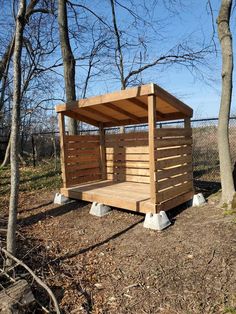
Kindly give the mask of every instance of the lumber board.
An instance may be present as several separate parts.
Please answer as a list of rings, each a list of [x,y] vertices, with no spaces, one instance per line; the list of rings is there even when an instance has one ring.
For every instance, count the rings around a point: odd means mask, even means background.
[[[147,154],[124,154],[118,153],[120,154],[107,154],[106,156],[106,160],[111,161],[129,161],[149,161],[149,155]]]
[[[150,181],[150,177],[130,175],[122,174],[116,174],[112,173],[114,174],[107,174],[107,179],[110,180],[125,181],[138,182],[145,183],[149,183]]]
[[[101,125],[100,123],[99,128],[99,133],[100,137],[99,139],[100,143],[99,147],[100,157],[100,167],[103,181],[104,180],[106,179],[106,160],[105,143],[105,131],[102,123]]]
[[[93,169],[99,167],[100,165],[99,161],[94,162],[90,163],[92,162],[87,163],[89,162],[79,163],[73,163],[69,164],[68,162],[67,166],[67,170],[69,171],[73,169],[74,170],[91,169]]]
[[[60,151],[61,167],[62,177],[63,187],[67,187],[67,169],[65,161],[66,152],[65,141],[65,120],[64,113],[59,113],[58,116],[58,120],[60,136]]]
[[[165,180],[161,181],[158,181],[158,186],[159,190],[162,190],[176,185],[182,183],[193,180],[192,179],[192,173],[184,173],[186,174],[181,174],[175,177],[169,178]]]
[[[88,142],[92,141],[90,142],[99,142],[99,135],[65,135],[65,141],[67,142],[71,141],[76,142],[84,142],[84,141]]]
[[[66,163],[77,163],[89,161],[91,162],[95,161],[99,161],[99,156],[93,155],[66,155],[65,160]]]
[[[85,176],[89,175],[88,176],[96,174],[101,174],[101,170],[100,167],[95,167],[97,168],[81,169],[69,169],[68,172],[68,177],[80,177]]]
[[[65,145],[66,149],[75,149],[80,147],[81,148],[93,148],[98,147],[99,149],[100,143],[98,142],[83,142],[79,143],[75,142],[66,142]]]
[[[118,173],[132,175],[149,176],[150,174],[149,170],[148,169],[144,169],[140,168],[141,169],[133,168],[135,169],[131,168],[117,167],[118,168],[111,167],[107,167],[107,173],[111,174],[114,173]]]
[[[157,169],[161,169],[166,168],[173,166],[182,165],[182,164],[191,163],[192,161],[192,157],[191,155],[187,155],[185,156],[181,156],[165,159],[157,160],[156,165]]]
[[[112,166],[110,167],[119,166],[123,166],[127,168],[140,168],[149,169],[149,162],[131,161],[122,162],[110,161],[106,161],[106,166]]]
[[[191,164],[186,164],[188,165],[181,165],[174,167],[170,169],[164,169],[160,171],[159,170],[157,174],[158,180],[160,180],[165,178],[169,178],[176,175],[186,173],[192,173],[192,168]]]
[[[158,204],[158,207],[159,211],[166,211],[182,204],[192,199],[193,197],[194,192],[192,191],[185,193],[177,196],[169,200],[165,201],[160,204]]]
[[[124,147],[126,148],[118,147],[107,147],[105,148],[106,154],[115,153],[124,153],[124,149],[127,154],[149,154],[149,150],[148,146],[141,146],[137,147]]]
[[[155,133],[155,137],[173,137],[184,136],[191,137],[192,135],[192,129],[190,128],[156,128]]]
[[[89,182],[97,180],[100,180],[101,178],[101,174],[96,174],[92,175],[88,176],[89,175],[82,177],[69,177],[68,180],[68,187],[73,186],[74,186],[80,183]]]
[[[160,203],[164,201],[172,198],[179,195],[183,194],[187,192],[192,191],[192,181],[188,181],[188,182],[182,184],[178,186],[175,186],[165,190],[158,191],[157,196],[158,202]]]
[[[189,146],[184,146],[171,148],[167,147],[163,149],[157,149],[155,153],[156,160],[157,159],[163,158],[167,157],[183,155],[187,154],[191,154],[192,152],[192,146],[188,145]]]

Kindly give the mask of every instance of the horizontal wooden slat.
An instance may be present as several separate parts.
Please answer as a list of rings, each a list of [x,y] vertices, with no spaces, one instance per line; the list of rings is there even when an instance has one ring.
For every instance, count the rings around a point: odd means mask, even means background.
[[[95,174],[94,176],[90,175],[92,176],[79,177],[73,178],[68,178],[68,182],[67,183],[68,187],[73,186],[74,186],[80,183],[89,182],[97,180],[100,180],[101,179],[101,175],[99,174]]]
[[[149,152],[148,146],[146,145],[147,146],[133,147],[124,147],[126,148],[118,147],[115,148],[111,147],[106,147],[105,149],[106,153],[124,153],[124,150],[126,154],[148,154]]]
[[[186,136],[191,137],[192,135],[192,129],[190,128],[156,128],[155,133],[155,137],[164,137],[175,136]]]
[[[192,180],[192,174],[190,173],[185,173],[187,174],[182,174],[177,176],[173,178],[169,178],[163,181],[157,183],[158,190],[162,190],[172,186],[174,186],[180,183],[184,183],[183,182]]]
[[[100,143],[98,142],[83,142],[79,143],[75,142],[66,142],[65,145],[65,149],[69,149],[84,148],[88,148],[99,147]]]
[[[120,167],[116,168],[111,167],[107,167],[107,173],[111,174],[114,173],[119,173],[123,174],[134,175],[149,176],[149,171],[148,169],[144,169],[140,168],[141,169],[133,168],[128,168]]]
[[[106,160],[110,161],[114,160],[115,161],[145,161],[149,161],[149,155],[147,154],[115,154],[107,154],[106,156]]]
[[[144,183],[148,183],[150,182],[150,178],[149,177],[141,176],[130,175],[114,174],[107,174],[107,178],[108,180],[121,181],[121,182],[124,181],[137,182]]]
[[[160,149],[156,150],[155,155],[155,157],[159,159],[159,158],[163,158],[168,157],[182,155],[187,154],[191,154],[192,152],[192,146],[180,146],[182,147],[172,148]]]
[[[72,170],[88,169],[92,169],[97,168],[101,165],[100,164],[99,162],[91,162],[93,163],[89,162],[90,163],[85,162],[87,163],[78,163],[66,164],[67,171]]]
[[[170,147],[186,145],[191,145],[192,143],[192,138],[174,138],[176,139],[171,138],[169,139],[160,139],[155,141],[155,144],[157,148],[166,147]]]
[[[180,195],[192,190],[192,181],[186,183],[184,183],[178,186],[172,187],[172,188],[160,191],[158,191],[157,196],[158,203],[160,203],[164,201],[174,197],[178,195]]]
[[[117,149],[121,147],[135,147],[148,146],[148,141],[146,140],[134,140],[130,141],[126,141],[125,144],[121,141],[105,142],[105,147],[114,147],[114,149]]]
[[[120,140],[140,139],[148,139],[148,133],[146,132],[133,132],[131,133],[126,133],[110,134],[106,134],[105,139],[106,137],[106,141],[110,142]]]
[[[160,171],[157,172],[157,176],[158,180],[166,178],[170,178],[172,176],[185,173],[188,172],[192,173],[192,165],[190,164],[188,165],[180,166],[169,169],[167,169]]]
[[[192,156],[190,155],[185,155],[187,156],[183,156],[171,158],[160,160],[157,161],[156,164],[157,169],[161,169],[173,166],[175,166],[187,163],[191,163],[192,161]]]
[[[68,170],[68,172],[67,172],[69,177],[73,177],[77,176],[79,177],[88,175],[101,174],[101,170],[98,166],[97,168],[84,169]]]
[[[65,141],[67,142],[71,141],[78,142],[88,141],[87,142],[93,141],[91,142],[95,141],[95,142],[99,141],[99,135],[65,135]]]
[[[192,191],[188,192],[173,198],[167,201],[165,201],[158,205],[158,210],[161,211],[161,210],[165,211],[169,209],[173,208],[188,201],[192,199],[194,193],[195,192]]]
[[[97,146],[90,148],[85,148],[87,147],[83,148],[79,147],[67,149],[66,152],[68,154],[72,154],[77,153],[83,155],[99,155],[99,146]]]
[[[65,162],[67,163],[71,163],[78,162],[76,163],[89,161],[91,162],[95,161],[99,161],[99,156],[91,155],[78,155],[70,156],[66,155],[65,158]]]
[[[134,168],[149,169],[149,162],[141,162],[135,161],[119,162],[107,161],[106,164],[108,166],[123,166],[129,168]]]

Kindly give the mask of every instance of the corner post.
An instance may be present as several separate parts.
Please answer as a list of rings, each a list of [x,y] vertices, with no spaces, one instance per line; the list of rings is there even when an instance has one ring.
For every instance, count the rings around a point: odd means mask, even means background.
[[[188,117],[184,119],[184,125],[185,129],[191,129],[191,119],[192,118]],[[193,157],[192,150],[191,151],[191,173],[193,174]],[[193,179],[193,175],[192,176],[192,191],[194,196],[195,191],[194,188]]]
[[[105,131],[103,125],[103,123],[100,123],[99,126],[100,144],[100,166],[102,178],[104,180],[106,180],[107,177],[106,172],[106,160],[105,143]]]
[[[157,212],[157,192],[156,171],[155,150],[155,140],[156,120],[156,98],[154,94],[148,96],[148,127],[149,133],[148,131],[149,141],[149,161],[150,181],[150,198],[153,205],[153,213]]]
[[[66,166],[65,161],[66,163],[65,156],[66,158],[65,145],[65,118],[64,113],[60,112],[58,114],[58,119],[60,135],[60,151],[61,167],[63,184],[63,188],[67,188],[67,179]]]

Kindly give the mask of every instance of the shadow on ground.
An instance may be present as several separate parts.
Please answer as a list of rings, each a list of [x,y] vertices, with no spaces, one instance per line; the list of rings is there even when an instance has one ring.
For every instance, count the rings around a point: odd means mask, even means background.
[[[28,217],[24,218],[18,220],[18,224],[21,226],[27,226],[35,224],[40,221],[46,220],[49,217],[55,217],[63,215],[71,211],[76,210],[84,206],[85,204],[86,203],[82,202],[72,201],[74,202],[50,209],[46,211],[35,214]],[[38,206],[35,208],[39,208],[42,206]],[[26,210],[29,211],[31,210]]]

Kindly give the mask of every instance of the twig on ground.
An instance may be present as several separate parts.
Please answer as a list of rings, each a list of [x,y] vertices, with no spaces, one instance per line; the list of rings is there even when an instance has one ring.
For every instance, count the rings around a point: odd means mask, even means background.
[[[51,290],[36,274],[23,262],[14,256],[9,252],[3,248],[2,247],[2,252],[8,257],[15,261],[18,265],[20,265],[26,269],[32,276],[37,283],[46,290],[49,295],[51,298],[54,304],[55,309],[57,314],[58,314],[62,313],[60,311],[59,305],[55,296]]]

